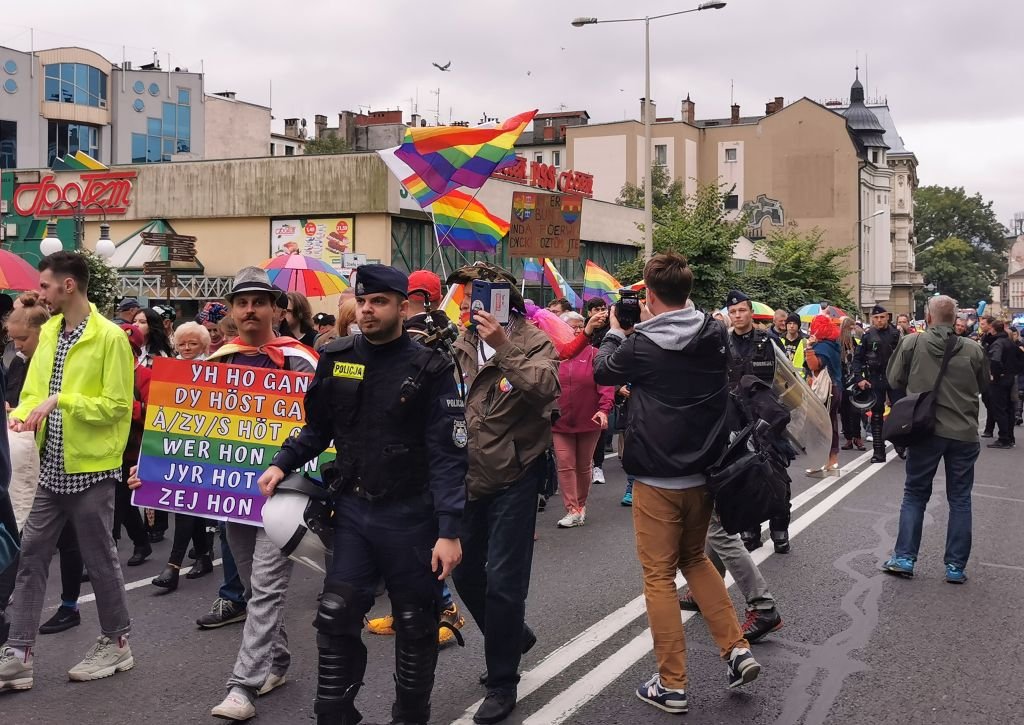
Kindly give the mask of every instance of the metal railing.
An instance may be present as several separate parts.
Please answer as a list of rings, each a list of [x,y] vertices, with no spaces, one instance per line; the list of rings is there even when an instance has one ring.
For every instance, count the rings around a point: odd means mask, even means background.
[[[204,300],[211,299],[222,299],[226,293],[230,291],[234,278],[229,276],[217,277],[190,275],[179,275],[175,278],[177,283],[172,291],[171,298]],[[167,299],[165,279],[162,275],[120,275],[118,279],[121,297],[141,297],[161,299]]]

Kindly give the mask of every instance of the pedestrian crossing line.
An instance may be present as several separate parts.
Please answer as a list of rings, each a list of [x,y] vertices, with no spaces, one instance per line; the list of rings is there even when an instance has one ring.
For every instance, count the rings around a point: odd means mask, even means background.
[[[626,645],[606,659],[524,720],[522,725],[558,725],[569,718],[637,663],[654,649],[649,627]],[[812,524],[834,508],[844,499],[885,467],[871,466],[846,483],[790,525],[790,538],[796,537]],[[752,553],[753,561],[758,565],[774,554],[774,548],[761,548]],[[682,622],[687,622],[696,613],[682,612]],[[725,581],[727,588],[731,588],[735,581],[727,574]],[[465,721],[458,720],[459,725]]]
[[[985,562],[977,562],[983,566],[992,567],[1020,571],[1024,572],[1024,566],[1019,566],[1002,564]]]
[[[125,591],[129,591],[140,588],[141,588],[152,583],[152,577],[125,584]],[[78,601],[79,605],[86,603],[95,602],[95,594],[87,594],[80,597]],[[212,562],[214,567],[218,566],[222,563],[222,559],[216,559]]]
[[[553,651],[530,670],[523,673],[517,689],[518,697],[521,701],[610,639],[647,611],[643,595],[635,598],[597,622]],[[826,477],[791,500],[791,511],[797,511],[826,490],[861,468],[872,457],[870,451],[851,461],[847,468],[848,472],[838,477]],[[474,714],[482,702],[482,698],[469,707],[462,716],[453,721],[450,725],[472,725]],[[685,579],[677,573],[676,582],[677,588],[685,584]],[[732,585],[731,575],[726,576],[727,587]],[[650,650],[650,638],[647,634],[645,647]],[[684,613],[683,622],[687,620],[693,613]],[[760,550],[753,555],[758,562],[757,554],[763,554],[765,550]],[[532,721],[540,724],[544,721]]]
[[[973,492],[973,496],[1004,501],[1024,503],[1024,499],[1014,498],[981,493],[977,492]]]

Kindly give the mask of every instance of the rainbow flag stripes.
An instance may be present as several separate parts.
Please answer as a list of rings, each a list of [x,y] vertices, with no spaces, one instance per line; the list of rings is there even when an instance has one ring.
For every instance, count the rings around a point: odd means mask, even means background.
[[[585,268],[583,298],[586,302],[595,298],[603,299],[608,305],[617,301],[619,297],[618,291],[621,287],[620,283],[610,274],[591,260],[587,260]]]
[[[555,267],[550,259],[544,257],[544,272],[545,278],[557,297],[565,297],[575,309],[581,308],[582,302],[579,297],[572,289]]]
[[[538,258],[533,258],[525,257],[523,260],[523,273],[522,277],[524,282],[534,282],[538,283],[543,280],[544,270],[542,263]]]
[[[394,154],[404,162],[437,194],[445,194],[450,183],[475,189],[481,187],[491,174],[514,161],[513,145],[538,111],[534,110],[511,117],[499,126],[471,128],[448,126],[408,128],[402,144]]]
[[[455,247],[461,251],[468,251],[494,253],[497,245],[508,232],[510,223],[490,213],[484,205],[471,196],[459,190],[454,190],[433,202],[431,209],[436,229],[439,245]]]

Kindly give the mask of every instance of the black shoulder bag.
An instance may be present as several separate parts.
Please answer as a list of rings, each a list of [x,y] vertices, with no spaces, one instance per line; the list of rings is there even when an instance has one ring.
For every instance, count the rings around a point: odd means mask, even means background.
[[[957,335],[951,335],[946,342],[940,370],[932,390],[907,395],[893,405],[883,427],[883,438],[897,446],[906,447],[919,443],[933,434],[935,426],[936,397],[945,375],[958,340]],[[916,347],[911,356],[911,366]]]

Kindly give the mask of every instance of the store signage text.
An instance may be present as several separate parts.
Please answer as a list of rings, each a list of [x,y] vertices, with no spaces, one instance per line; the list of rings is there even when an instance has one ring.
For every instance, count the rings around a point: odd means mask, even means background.
[[[517,156],[514,164],[492,174],[496,178],[522,184],[550,191],[579,194],[591,198],[593,194],[593,175],[578,171],[570,170],[559,172],[557,167],[537,162],[529,162],[523,157]]]
[[[15,210],[20,216],[40,218],[73,216],[80,204],[80,213],[86,216],[97,215],[114,215],[125,214],[130,206],[133,181],[137,176],[137,171],[103,171],[92,173],[82,173],[78,178],[62,184],[57,182],[55,174],[47,174],[37,183],[21,184],[16,188],[13,201]]]

